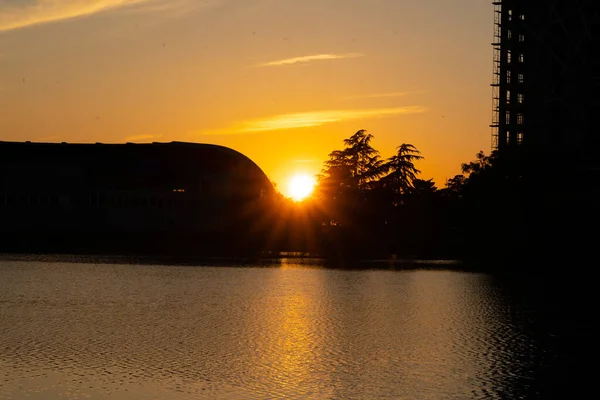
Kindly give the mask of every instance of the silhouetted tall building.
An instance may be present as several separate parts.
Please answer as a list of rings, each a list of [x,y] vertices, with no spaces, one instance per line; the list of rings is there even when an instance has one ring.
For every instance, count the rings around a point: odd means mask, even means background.
[[[571,162],[576,173],[599,169],[598,148],[600,137],[600,0],[504,0],[494,2],[495,20],[493,101],[492,148],[500,151],[519,145],[527,155],[547,161],[562,156],[561,163]]]
[[[580,255],[584,259],[595,251],[597,244],[597,231],[600,224],[600,132],[600,0],[503,0],[494,2],[494,56],[492,146],[508,172],[505,178],[515,180],[512,204],[499,204],[495,207],[508,207],[515,218],[496,222],[500,239],[493,240],[495,248],[510,249],[520,246],[536,257],[547,254],[552,259],[561,256],[568,258]],[[515,240],[518,235],[526,237],[526,241]],[[502,215],[500,210],[496,209],[496,215]]]

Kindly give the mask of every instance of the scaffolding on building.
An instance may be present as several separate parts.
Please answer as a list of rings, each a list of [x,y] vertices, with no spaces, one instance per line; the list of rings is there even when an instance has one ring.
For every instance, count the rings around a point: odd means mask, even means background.
[[[600,0],[546,0],[538,2],[523,0],[496,0],[492,3],[494,12],[493,51],[491,142],[492,151],[523,145],[540,153],[559,152],[561,148],[571,148],[583,162],[595,163],[592,149],[597,147],[600,121],[597,117],[599,104],[595,95],[600,92]]]
[[[498,150],[499,142],[500,114],[500,90],[501,68],[501,56],[502,22],[502,4],[500,0],[496,2],[493,2],[494,8],[494,39],[492,43],[493,49],[493,74],[491,86],[492,88],[492,121],[490,125],[492,131],[491,135],[492,139],[492,151]]]

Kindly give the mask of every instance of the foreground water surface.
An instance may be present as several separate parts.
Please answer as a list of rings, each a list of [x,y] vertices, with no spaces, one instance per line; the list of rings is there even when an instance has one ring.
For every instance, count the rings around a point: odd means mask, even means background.
[[[540,323],[541,314],[534,302],[505,282],[485,274],[432,270],[391,271],[387,270],[334,270],[297,265],[293,260],[284,260],[268,267],[229,267],[138,265],[21,261],[0,261],[0,399],[274,399],[513,399],[541,397],[548,383],[540,373],[560,356],[553,341],[560,327]]]

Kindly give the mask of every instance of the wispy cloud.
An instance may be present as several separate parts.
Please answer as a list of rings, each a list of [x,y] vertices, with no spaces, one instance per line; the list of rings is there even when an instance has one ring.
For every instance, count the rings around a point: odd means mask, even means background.
[[[343,110],[333,110],[285,114],[264,118],[254,119],[238,123],[229,129],[217,131],[202,132],[203,135],[234,134],[239,134],[279,130],[320,126],[325,124],[338,122],[372,118],[390,117],[401,115],[421,113],[425,111],[424,107],[416,106],[375,109]]]
[[[206,8],[217,5],[225,0],[143,0],[138,3],[134,3],[135,7],[127,7],[125,11],[130,14],[157,13],[163,14],[168,13],[168,15],[175,16],[184,15],[192,10],[200,8]]]
[[[346,96],[342,98],[346,100],[359,99],[366,99],[381,98],[402,97],[408,95],[426,93],[423,91],[410,91],[408,92],[397,92],[383,93],[367,94]]]
[[[0,32],[46,23],[90,15],[114,8],[133,5],[148,2],[153,0],[21,0],[0,0]]]
[[[126,137],[124,140],[128,142],[148,141],[152,139],[157,139],[162,137],[162,135],[157,135],[143,134],[141,135],[137,135]]]
[[[313,61],[327,60],[342,59],[362,57],[365,55],[361,53],[346,53],[344,54],[319,54],[296,57],[278,60],[259,64],[255,65],[259,67],[281,66],[290,65],[300,63],[305,63]]]
[[[289,162],[294,163],[299,163],[303,164],[312,163],[319,163],[323,160],[317,159],[301,159],[297,160],[292,160]]]

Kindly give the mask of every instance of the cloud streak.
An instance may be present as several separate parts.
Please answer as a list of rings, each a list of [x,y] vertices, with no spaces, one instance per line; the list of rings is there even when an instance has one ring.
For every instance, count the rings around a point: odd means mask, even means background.
[[[0,32],[36,25],[91,15],[96,13],[115,8],[148,2],[152,0],[30,0],[24,1],[4,0],[0,0]]]
[[[319,159],[301,159],[297,160],[292,160],[289,162],[294,163],[299,163],[303,164],[312,163],[319,163],[322,161]]]
[[[141,134],[143,135],[138,135],[126,137],[125,140],[127,142],[134,142],[147,141],[151,139],[155,139],[160,138],[163,136],[161,135]]]
[[[408,95],[417,94],[421,94],[426,93],[423,91],[413,91],[409,92],[398,92],[382,93],[368,94],[360,95],[346,96],[342,98],[346,100],[359,99],[364,99],[383,98],[400,97]]]
[[[236,134],[253,133],[289,129],[312,127],[320,126],[325,124],[362,119],[389,117],[404,115],[421,113],[426,110],[420,106],[408,106],[406,107],[371,109],[347,110],[334,110],[283,114],[265,118],[253,119],[235,124],[232,128],[219,131],[211,131],[201,133],[205,135]]]
[[[291,65],[301,63],[306,63],[314,61],[328,60],[343,59],[351,58],[364,57],[364,54],[360,53],[347,53],[343,54],[317,54],[284,59],[263,63],[255,65],[258,67],[267,67],[280,66]]]

